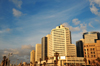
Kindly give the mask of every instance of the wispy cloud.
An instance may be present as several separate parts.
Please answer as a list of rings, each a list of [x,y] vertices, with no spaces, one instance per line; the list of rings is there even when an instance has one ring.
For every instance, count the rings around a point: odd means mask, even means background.
[[[18,17],[22,15],[22,12],[18,10],[17,11],[14,7],[12,10],[13,10],[13,15],[16,17]]]
[[[80,28],[78,27],[73,27],[71,26],[67,23],[63,23],[64,26],[67,27],[72,31],[80,31]]]
[[[10,31],[12,29],[9,28],[4,29],[0,30],[0,33],[6,33]]]
[[[97,4],[98,4],[100,8],[100,0],[89,0],[90,2],[91,7],[90,8],[91,12],[95,14],[96,15],[100,16],[100,14],[99,9],[94,5]]]
[[[77,19],[73,19],[72,22],[76,25],[77,25],[81,22]]]
[[[90,21],[89,26],[93,28],[94,28],[91,23]]]
[[[8,0],[12,2],[17,6],[15,7],[21,8],[22,2],[22,0]]]
[[[25,62],[26,61],[27,62],[28,61],[29,63],[30,57],[29,59],[30,53],[31,51],[35,49],[35,47],[31,45],[22,45],[22,47],[20,48],[10,49],[12,48],[8,49],[3,49],[1,50],[0,48],[0,58],[4,57],[2,56],[6,56],[10,53],[14,53],[13,54],[10,58],[12,64],[13,59],[14,60],[19,59],[18,64],[21,60]],[[1,58],[0,61],[2,60]]]

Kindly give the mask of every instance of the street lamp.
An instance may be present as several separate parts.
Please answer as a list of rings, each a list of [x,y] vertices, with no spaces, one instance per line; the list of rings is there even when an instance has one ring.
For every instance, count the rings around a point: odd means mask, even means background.
[[[56,66],[57,66],[58,60],[59,53],[58,53],[53,50],[55,52],[54,55],[56,58]]]

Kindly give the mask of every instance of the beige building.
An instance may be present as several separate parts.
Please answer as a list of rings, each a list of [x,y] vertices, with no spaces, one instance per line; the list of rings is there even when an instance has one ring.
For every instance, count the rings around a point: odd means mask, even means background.
[[[58,64],[56,65],[61,66],[67,65],[68,66],[67,64],[72,65],[70,64],[74,64],[77,65],[75,64],[85,65],[85,62],[83,61],[84,57],[72,57],[60,56],[58,60]],[[47,63],[49,63],[46,65],[50,66],[54,66],[54,60],[57,60],[55,59],[49,59]],[[43,64],[43,63],[47,61],[42,61],[41,63]],[[37,63],[40,64],[40,63],[41,62]]]
[[[47,55],[49,59],[52,55],[52,46],[51,39],[51,35],[49,34],[45,37],[47,37]]]
[[[84,43],[95,43],[98,38],[100,41],[100,33],[98,32],[87,32],[83,34],[83,37],[84,41],[83,39]]]
[[[58,52],[60,56],[76,56],[76,46],[73,44],[71,44],[71,33],[69,29],[70,28],[65,27],[62,25],[58,26],[56,28],[51,30],[51,40],[52,48],[51,53],[53,57],[54,55],[55,54],[53,53]]]
[[[41,44],[36,44],[35,51],[35,61],[40,61],[41,55]]]
[[[32,50],[30,53],[30,62],[33,63],[29,65],[31,66],[34,66],[35,62],[35,50]]]
[[[85,43],[84,46],[84,56],[87,60],[87,64],[91,64],[91,62],[99,57],[100,57],[100,40],[97,40],[96,43]]]

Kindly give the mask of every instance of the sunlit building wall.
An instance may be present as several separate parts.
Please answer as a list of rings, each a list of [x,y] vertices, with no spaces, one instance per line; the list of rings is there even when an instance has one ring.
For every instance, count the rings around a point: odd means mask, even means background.
[[[35,62],[35,50],[32,50],[30,53],[30,62],[33,63],[29,65],[31,66],[34,66]]]
[[[52,56],[54,56],[54,53],[57,52],[59,53],[59,56],[76,56],[76,46],[73,44],[71,44],[71,33],[69,29],[69,28],[62,26],[64,25],[59,25],[61,26],[58,26],[54,29],[51,30],[51,34],[52,48]]]
[[[35,54],[35,61],[40,61],[41,55],[41,44],[36,44],[35,51],[36,51]]]
[[[47,37],[47,55],[49,59],[52,55],[52,48],[51,35],[49,34],[45,37]]]
[[[100,33],[98,32],[87,32],[83,34],[84,43],[96,43],[96,40],[100,40]]]
[[[87,64],[89,64],[93,62],[93,60],[98,59],[96,58],[100,57],[100,40],[97,40],[96,43],[85,43],[84,46],[84,56],[87,60]]]

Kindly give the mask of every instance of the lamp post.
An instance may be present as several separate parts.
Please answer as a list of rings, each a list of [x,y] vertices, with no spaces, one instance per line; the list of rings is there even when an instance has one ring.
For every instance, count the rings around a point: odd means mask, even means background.
[[[55,52],[54,55],[56,58],[56,65],[54,66],[57,66],[58,60],[59,53],[58,53],[53,50]]]

